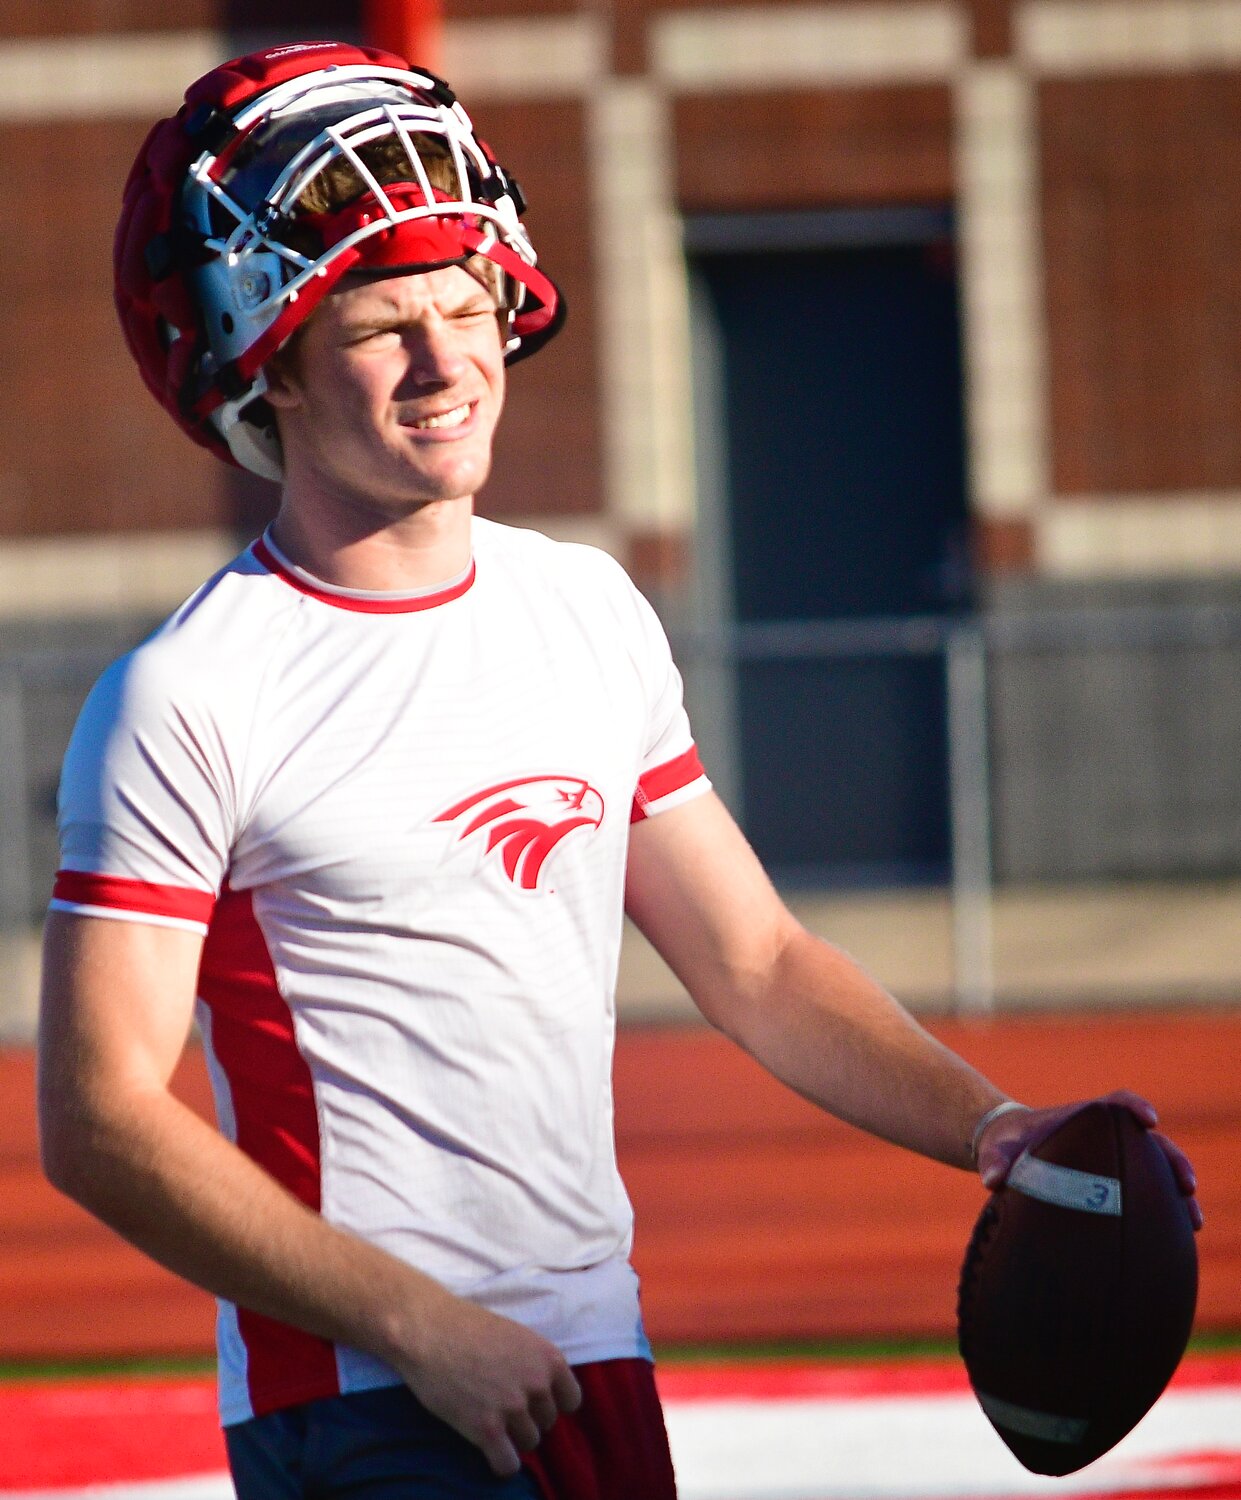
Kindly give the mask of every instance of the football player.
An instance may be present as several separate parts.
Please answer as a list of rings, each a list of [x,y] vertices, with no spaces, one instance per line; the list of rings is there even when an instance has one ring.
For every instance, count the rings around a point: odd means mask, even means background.
[[[72,737],[60,793],[62,859],[47,929],[41,1045],[41,1116],[46,1169],[54,1182],[155,1258],[217,1295],[222,1418],[240,1500],[330,1494],[671,1498],[675,1486],[630,1259],[631,1213],[614,1158],[610,1079],[617,960],[626,908],[709,1019],[791,1087],[857,1126],[996,1183],[1023,1144],[1060,1115],[1022,1109],[931,1038],[854,963],[795,922],[708,782],[692,739],[676,670],[656,615],[606,554],[476,518],[510,366],[555,335],[564,308],[522,225],[523,197],[444,82],[390,54],[331,43],[297,43],[241,58],[201,78],[145,142],[127,185],[116,247],[117,305],[128,342],[150,390],[195,441],[283,486],[276,522],[95,686]],[[168,1084],[196,1014],[216,1091],[218,1133],[173,1099]],[[1169,1145],[1186,1194],[1191,1170]]]

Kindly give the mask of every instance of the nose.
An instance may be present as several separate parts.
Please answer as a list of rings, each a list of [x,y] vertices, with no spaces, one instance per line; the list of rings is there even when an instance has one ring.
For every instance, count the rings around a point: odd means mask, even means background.
[[[407,356],[407,382],[418,390],[439,389],[452,385],[464,373],[467,363],[459,335],[450,320],[437,316],[432,316],[408,328],[405,337]]]

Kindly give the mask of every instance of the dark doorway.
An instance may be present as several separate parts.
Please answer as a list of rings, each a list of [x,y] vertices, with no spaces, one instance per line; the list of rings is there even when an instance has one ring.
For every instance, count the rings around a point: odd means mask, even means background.
[[[957,285],[950,218],[945,210],[910,210],[692,221],[687,227],[698,324],[713,348],[719,514],[728,531],[725,589],[738,623],[887,620],[959,612],[970,607]],[[895,651],[889,655],[839,655],[827,661],[742,661],[734,682],[741,796],[748,833],[768,865],[789,880],[884,884],[939,880],[947,873],[949,851],[944,689],[941,658]]]

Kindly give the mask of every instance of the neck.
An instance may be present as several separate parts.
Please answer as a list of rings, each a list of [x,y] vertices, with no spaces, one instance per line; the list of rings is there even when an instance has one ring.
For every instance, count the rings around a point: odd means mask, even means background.
[[[337,587],[378,592],[414,592],[441,584],[460,574],[468,565],[471,554],[472,497],[426,502],[411,512],[395,517],[377,507],[369,512],[340,506],[316,507],[300,504],[287,488],[271,532],[277,547],[289,560],[321,580]]]

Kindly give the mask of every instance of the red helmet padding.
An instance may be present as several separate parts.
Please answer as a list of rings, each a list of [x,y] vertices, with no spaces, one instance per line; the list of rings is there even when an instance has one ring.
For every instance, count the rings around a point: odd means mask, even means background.
[[[196,152],[182,130],[181,116],[160,121],[149,133],[130,174],[114,243],[114,298],[125,336],[146,386],[189,435],[221,457],[231,458],[226,445],[214,431],[187,420],[181,409],[179,396],[200,341],[199,319],[183,286],[178,282],[180,297],[152,279],[146,260],[146,249],[153,239],[171,228],[176,193]],[[178,337],[169,344],[165,321],[177,331]],[[178,158],[182,164],[179,172],[169,171]]]
[[[482,222],[473,216],[448,215],[408,221],[383,230],[361,242],[349,263],[372,267],[415,269],[450,262],[478,251],[527,288],[538,301],[539,306],[523,308],[514,321],[514,331],[519,335],[541,331],[554,318],[558,292],[549,280],[500,241],[495,241],[484,251],[479,251],[489,237]],[[322,233],[324,249],[330,248],[383,213],[374,194],[367,192],[332,214],[305,214],[301,221]],[[385,184],[384,193],[398,209],[425,206],[427,201],[421,187],[414,183]],[[453,202],[448,193],[433,187],[435,200]],[[332,278],[334,267],[328,267],[328,276]]]
[[[205,106],[233,111],[259,93],[290,78],[331,65],[369,65],[410,71],[410,63],[395,54],[374,48],[322,42],[279,47],[226,62],[191,85],[176,116],[157,121],[148,134],[128,175],[114,243],[114,296],[120,322],[145,384],[190,437],[227,461],[235,462],[225,442],[203,419],[205,413],[185,409],[186,384],[193,372],[202,337],[199,315],[183,281],[175,274],[156,283],[145,260],[150,241],[172,229],[177,197],[189,168],[203,149],[187,132],[186,123]],[[169,344],[162,323],[170,323],[179,335]]]
[[[257,94],[289,79],[330,66],[371,65],[411,72],[411,64],[404,58],[381,49],[326,41],[296,43],[248,55],[223,64],[191,85],[184,96],[190,113],[205,104],[233,110]]]

